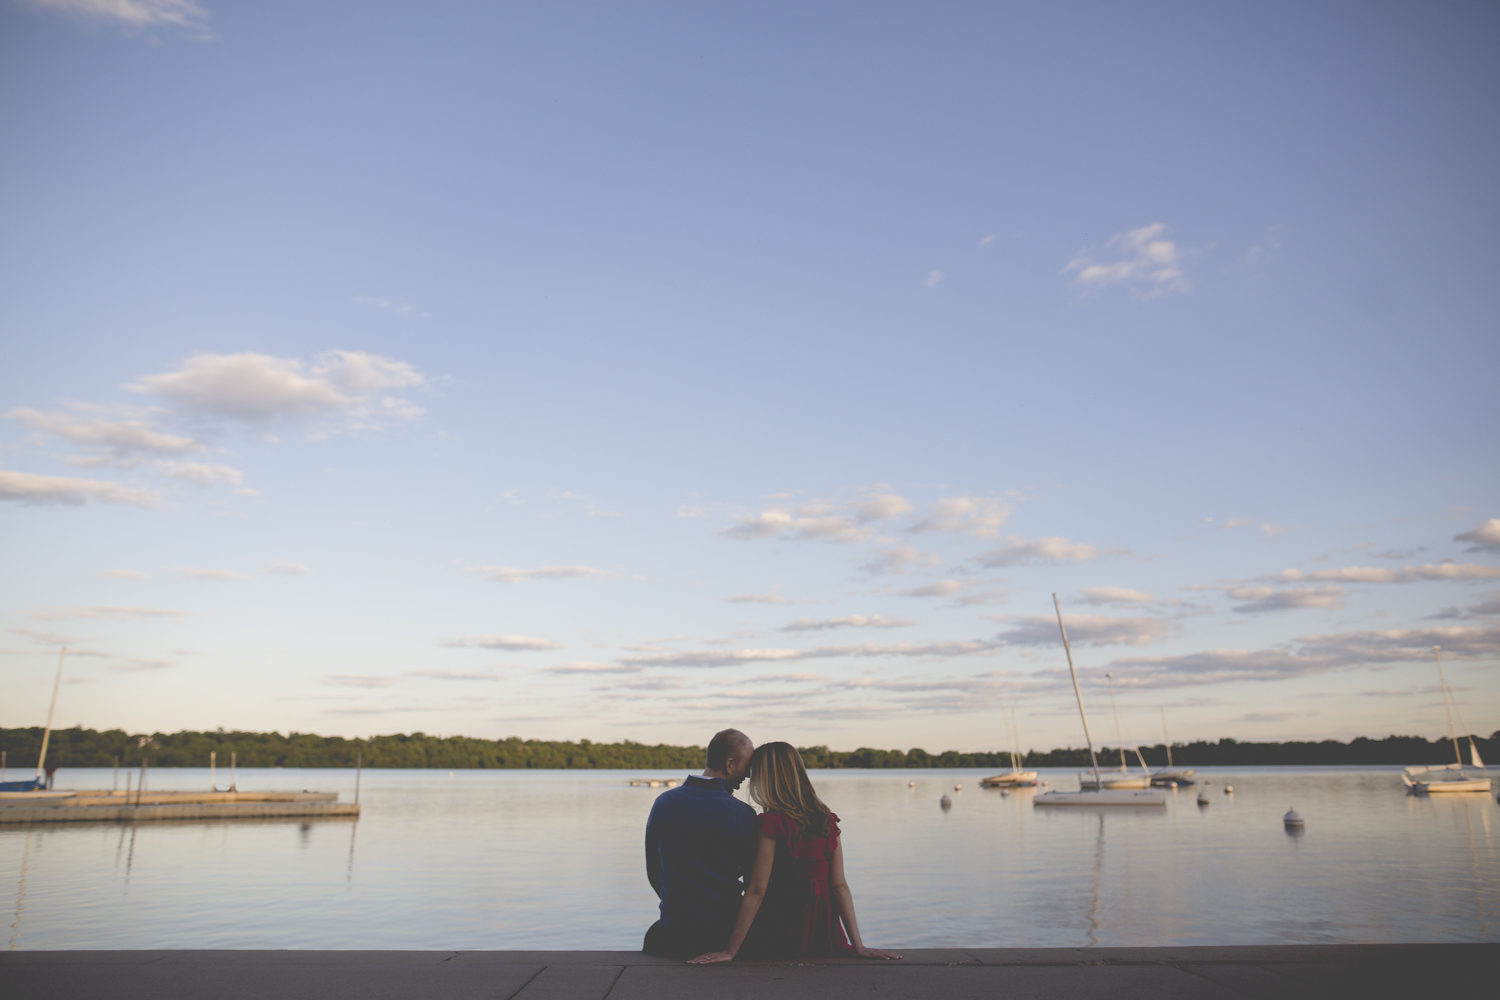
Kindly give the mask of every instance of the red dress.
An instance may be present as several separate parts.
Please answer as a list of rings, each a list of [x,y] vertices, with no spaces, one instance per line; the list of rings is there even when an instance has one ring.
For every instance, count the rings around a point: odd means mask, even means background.
[[[741,952],[747,957],[789,957],[839,955],[852,951],[830,891],[829,868],[840,833],[836,815],[830,814],[827,832],[818,837],[803,837],[792,820],[780,813],[768,812],[759,817],[760,830],[776,839],[776,857],[764,900]]]

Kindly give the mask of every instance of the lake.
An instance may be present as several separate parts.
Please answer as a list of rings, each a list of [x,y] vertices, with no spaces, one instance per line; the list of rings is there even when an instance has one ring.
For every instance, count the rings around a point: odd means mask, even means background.
[[[1003,795],[977,785],[988,770],[851,770],[811,772],[820,794],[842,818],[847,869],[866,943],[889,947],[1128,946],[1221,944],[1500,941],[1500,808],[1490,793],[1421,797],[1406,794],[1395,767],[1201,769],[1209,785],[1169,792],[1166,809],[1034,808],[1029,789]],[[0,867],[6,881],[11,949],[286,948],[299,949],[637,949],[658,902],[644,877],[643,827],[658,789],[629,786],[631,778],[682,778],[681,772],[364,770],[360,819],[0,826]],[[309,789],[354,794],[355,774],[346,770],[239,769],[241,791]],[[207,769],[157,769],[149,774],[152,789],[208,789]],[[59,788],[110,788],[111,770],[60,770]],[[1292,805],[1306,817],[1305,833],[1289,835],[1280,819]],[[1053,788],[1076,789],[1076,771],[1043,770]]]

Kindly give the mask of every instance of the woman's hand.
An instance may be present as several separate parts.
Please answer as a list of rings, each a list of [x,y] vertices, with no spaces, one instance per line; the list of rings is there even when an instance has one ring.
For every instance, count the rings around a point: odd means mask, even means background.
[[[901,960],[902,956],[890,951],[879,949],[874,949],[859,945],[854,949],[856,954],[860,957],[870,959],[893,960]]]
[[[706,953],[689,960],[689,964],[710,964],[728,962],[734,960],[734,954],[728,951],[720,951],[716,952]]]

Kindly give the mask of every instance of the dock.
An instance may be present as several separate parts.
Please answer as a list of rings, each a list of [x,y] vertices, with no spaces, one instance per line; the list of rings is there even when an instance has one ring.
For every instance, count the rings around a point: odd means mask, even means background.
[[[45,793],[6,793],[0,796],[0,824],[74,822],[139,822],[157,820],[256,819],[283,817],[357,817],[361,811],[358,803],[339,803],[337,792],[221,792],[147,791],[143,793],[103,790],[60,795]]]
[[[84,1000],[107,995],[114,1000],[243,1000],[297,997],[343,1000],[673,1000],[776,998],[780,1000],[837,1000],[854,997],[1036,1000],[1073,997],[1095,1000],[1230,1000],[1237,997],[1293,998],[1356,997],[1363,1000],[1481,992],[1500,960],[1500,943],[1469,944],[1317,945],[1156,948],[910,949],[902,962],[868,962],[855,959],[750,962],[700,967],[630,952],[500,951],[25,951],[0,953],[0,978],[11,995],[36,1000]]]

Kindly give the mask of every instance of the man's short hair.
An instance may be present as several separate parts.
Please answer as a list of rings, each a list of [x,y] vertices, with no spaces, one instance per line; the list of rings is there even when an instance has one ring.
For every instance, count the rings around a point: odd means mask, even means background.
[[[745,734],[731,727],[716,733],[708,743],[706,764],[707,770],[722,771],[729,757],[734,756],[742,750],[753,745]]]

